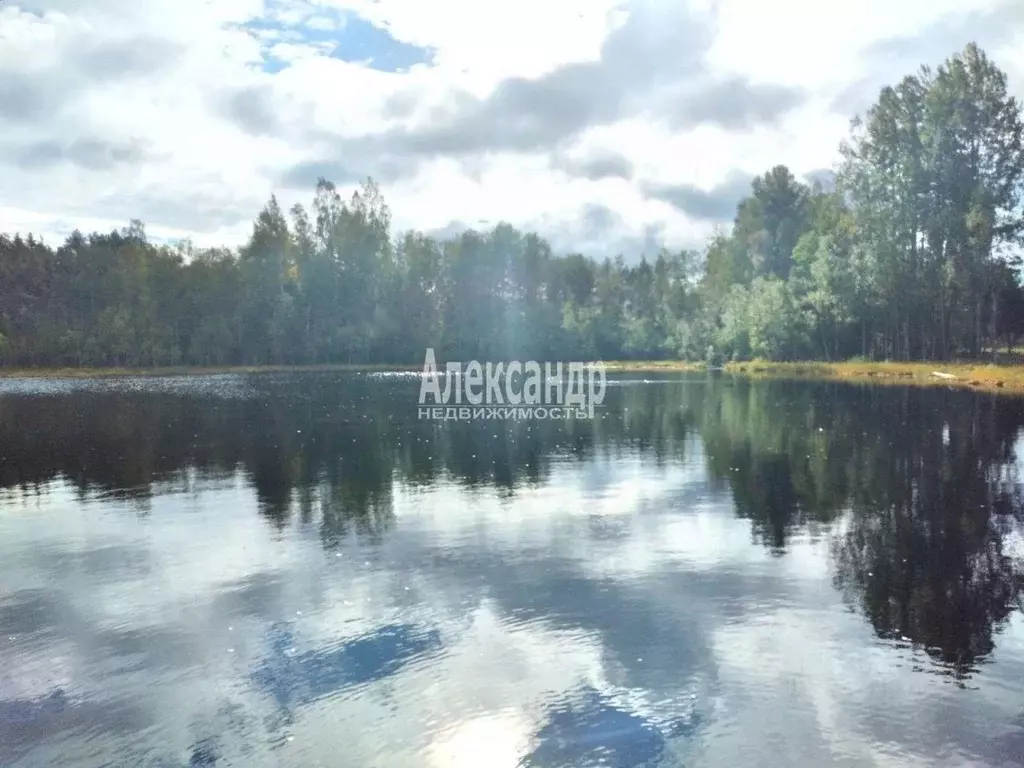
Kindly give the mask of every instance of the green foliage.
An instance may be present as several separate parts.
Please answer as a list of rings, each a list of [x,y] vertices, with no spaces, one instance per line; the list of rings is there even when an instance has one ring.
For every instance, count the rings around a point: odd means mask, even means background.
[[[808,343],[808,317],[794,304],[788,283],[773,277],[757,277],[749,287],[734,285],[724,304],[721,326],[715,336],[717,347],[732,359],[761,358],[771,360],[786,360],[799,359],[806,354]]]
[[[238,252],[152,245],[140,221],[109,235],[74,233],[55,251],[31,237],[0,237],[0,351],[5,362],[18,365],[156,366],[172,364],[417,363],[428,346],[446,359],[806,359],[889,359],[975,357],[995,345],[1012,347],[1024,330],[1024,292],[1006,247],[1020,243],[1024,228],[1020,193],[1024,182],[1024,134],[1019,105],[1007,92],[1006,76],[973,44],[934,71],[925,69],[880,92],[877,103],[854,123],[851,139],[843,145],[836,192],[803,184],[783,165],[753,179],[750,195],[739,203],[731,232],[717,232],[703,253],[665,251],[631,266],[621,258],[597,262],[577,253],[559,258],[539,236],[501,224],[486,232],[469,231],[442,243],[415,231],[392,237],[390,211],[372,179],[344,201],[333,183],[320,179],[309,211],[298,205],[286,215],[273,197],[255,219],[250,239]]]
[[[287,218],[275,198],[257,215],[249,241],[235,254],[225,250],[198,250],[186,242],[172,248],[149,243],[139,221],[117,234],[72,235],[56,252],[31,239],[0,238],[0,338],[10,337],[2,360],[15,365],[133,366],[316,363],[419,363],[427,346],[450,359],[592,359],[673,357],[693,344],[688,334],[678,335],[697,305],[696,253],[662,253],[654,261],[628,266],[621,260],[598,263],[578,255],[558,259],[543,239],[501,223],[489,232],[469,231],[444,243],[413,232],[392,240],[389,211],[372,180],[344,203],[333,184],[320,180],[310,214],[297,205]]]

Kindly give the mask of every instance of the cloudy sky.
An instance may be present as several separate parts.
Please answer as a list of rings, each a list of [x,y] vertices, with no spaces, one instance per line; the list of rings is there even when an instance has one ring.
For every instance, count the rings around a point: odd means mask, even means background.
[[[855,9],[812,0],[489,0],[18,0],[0,0],[0,229],[60,238],[73,229],[111,229],[140,217],[154,238],[191,238],[197,245],[239,244],[272,192],[286,205],[308,201],[321,174],[347,190],[369,174],[380,182],[397,227],[449,232],[506,221],[547,235],[558,250],[577,249],[599,256],[621,252],[633,258],[658,246],[698,246],[716,226],[726,226],[751,177],[780,162],[802,177],[832,167],[851,117],[868,106],[880,86],[977,41],[1009,75],[1013,91],[1024,97],[1024,6],[1013,0],[861,0]]]

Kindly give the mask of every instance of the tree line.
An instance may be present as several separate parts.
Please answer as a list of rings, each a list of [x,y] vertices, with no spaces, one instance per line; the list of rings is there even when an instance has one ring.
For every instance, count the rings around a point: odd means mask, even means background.
[[[504,224],[442,240],[415,231],[393,236],[389,209],[372,178],[347,200],[330,181],[320,179],[311,206],[283,211],[274,197],[256,217],[248,242],[237,250],[151,243],[141,222],[109,234],[74,232],[55,250],[32,236],[0,236],[0,359],[5,365],[118,366],[363,363],[418,363],[429,346],[443,359],[846,359],[974,359],[1024,334],[1024,301],[1017,250],[1024,235],[1022,121],[1019,103],[1008,92],[1006,75],[973,43],[934,70],[926,67],[881,92],[874,106],[854,121],[835,173],[835,185],[805,184],[781,164],[758,176],[737,208],[731,231],[712,236],[703,252],[664,250],[631,266],[621,257],[599,261],[581,254],[555,255],[545,239]]]

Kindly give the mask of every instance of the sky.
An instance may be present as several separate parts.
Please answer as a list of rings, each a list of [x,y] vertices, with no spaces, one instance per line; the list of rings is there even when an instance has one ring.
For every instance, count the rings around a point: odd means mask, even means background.
[[[816,0],[432,0],[0,0],[0,232],[32,232],[55,244],[74,229],[109,231],[140,218],[155,241],[189,239],[198,246],[241,245],[260,209],[274,193],[284,207],[310,202],[318,177],[327,177],[346,195],[369,175],[379,183],[396,227],[447,235],[504,221],[547,237],[557,252],[580,251],[598,258],[621,254],[631,261],[664,247],[700,247],[717,228],[727,228],[751,178],[782,162],[800,178],[816,178],[833,167],[852,118],[869,107],[880,89],[977,41],[1007,74],[1013,94],[1024,98],[1024,5],[1015,0],[866,0],[844,9]]]

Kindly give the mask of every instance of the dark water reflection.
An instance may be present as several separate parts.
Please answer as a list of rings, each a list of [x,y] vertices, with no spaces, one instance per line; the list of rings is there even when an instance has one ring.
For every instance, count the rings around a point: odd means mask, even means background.
[[[959,392],[687,377],[623,377],[614,382],[596,422],[416,422],[417,379],[398,375],[279,375],[0,383],[0,765],[301,766],[1024,765],[1024,495],[1019,458],[1024,401]]]

